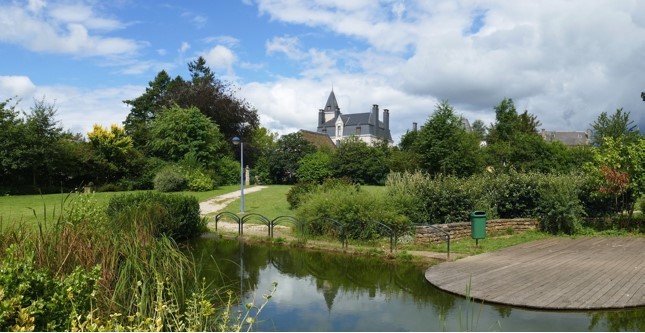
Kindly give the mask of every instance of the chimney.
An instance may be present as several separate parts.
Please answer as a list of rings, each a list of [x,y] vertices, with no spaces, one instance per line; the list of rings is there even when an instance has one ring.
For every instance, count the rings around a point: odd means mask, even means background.
[[[417,124],[418,123],[414,122],[412,124],[412,130],[413,132],[417,132]]]
[[[379,131],[379,114],[378,105],[374,103],[371,111],[371,115],[370,118],[372,119],[374,127],[374,135],[377,135]]]
[[[384,109],[383,112],[383,116],[384,130],[387,132],[389,129],[389,109]]]
[[[323,109],[319,109],[318,122],[318,126],[320,126],[324,124],[325,120],[325,116],[324,111]]]

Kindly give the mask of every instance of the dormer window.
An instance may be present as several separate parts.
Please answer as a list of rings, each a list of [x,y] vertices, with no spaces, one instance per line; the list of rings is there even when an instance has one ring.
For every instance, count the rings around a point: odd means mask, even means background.
[[[337,131],[336,135],[338,136],[342,136],[342,129],[341,125],[338,125],[337,127]]]

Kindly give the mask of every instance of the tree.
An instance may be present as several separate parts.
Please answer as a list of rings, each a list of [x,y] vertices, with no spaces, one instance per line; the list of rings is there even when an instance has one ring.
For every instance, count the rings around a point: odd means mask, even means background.
[[[95,168],[94,173],[101,178],[95,178],[99,183],[112,182],[116,181],[126,176],[135,169],[135,162],[142,160],[140,154],[134,147],[132,138],[128,136],[123,128],[113,124],[109,129],[103,128],[102,126],[95,124],[92,131],[88,132],[89,143],[95,156],[94,164]]]
[[[480,140],[484,140],[486,136],[488,129],[487,127],[482,120],[477,119],[473,122],[472,127],[473,132],[476,133]]]
[[[30,113],[26,114],[24,143],[26,148],[24,152],[25,164],[31,171],[32,185],[37,186],[40,182],[40,186],[53,184],[54,157],[57,152],[57,144],[63,133],[63,129],[58,125],[58,121],[55,118],[57,110],[54,104],[46,104],[44,98],[40,100],[34,100],[34,106],[30,109]]]
[[[350,178],[354,183],[378,185],[384,184],[388,172],[387,161],[384,151],[378,147],[372,147],[367,144],[356,137],[352,136],[343,140],[333,156],[332,161],[332,168],[335,177],[341,178],[346,177]]]
[[[25,167],[23,163],[24,145],[24,133],[23,128],[24,122],[19,117],[19,112],[15,110],[15,105],[8,106],[12,99],[0,102],[0,176],[1,184],[5,183],[4,179],[17,170]]]
[[[428,172],[434,174],[440,173],[461,176],[471,175],[482,168],[482,161],[479,146],[479,140],[476,134],[466,131],[461,125],[461,121],[454,113],[454,108],[445,100],[436,105],[434,113],[428,119],[418,135],[416,148],[422,168]]]
[[[616,140],[625,135],[628,141],[636,139],[639,135],[637,127],[631,119],[630,121],[630,112],[624,112],[622,108],[618,108],[613,115],[609,115],[605,112],[602,112],[592,125],[593,134],[592,139],[592,144],[597,147],[602,145],[604,138],[609,137]]]
[[[563,163],[560,146],[546,143],[536,130],[541,125],[536,116],[525,110],[522,114],[518,114],[512,99],[505,98],[495,107],[496,117],[496,122],[492,125],[486,138],[487,146],[484,150],[486,154],[487,164],[502,170],[513,169],[526,172],[531,171],[546,172],[563,168],[553,163],[558,157]]]
[[[171,86],[172,82],[170,77],[164,69],[156,75],[154,80],[149,82],[149,87],[147,87],[144,94],[132,100],[125,100],[124,103],[128,104],[132,107],[124,123],[124,128],[127,134],[131,137],[135,146],[139,148],[144,148],[149,138],[149,128],[157,113],[165,106],[170,106],[167,93]]]
[[[299,167],[299,162],[305,155],[310,154],[316,151],[316,147],[311,143],[303,138],[301,133],[298,132],[285,135],[278,139],[275,147],[271,150],[266,159],[269,171],[269,180],[275,184],[293,184],[296,180],[296,174]]]
[[[226,144],[217,126],[196,108],[182,108],[177,105],[162,111],[151,124],[150,133],[150,138],[147,149],[153,155],[167,161],[178,162],[190,153],[195,155],[199,162],[210,168],[215,167],[226,150]]]
[[[208,66],[204,58],[200,57],[194,61],[189,63],[190,80],[185,80],[179,76],[171,80],[166,71],[161,71],[154,80],[149,83],[149,87],[142,96],[124,102],[132,106],[130,113],[124,124],[127,133],[132,136],[136,147],[144,147],[148,138],[147,132],[154,118],[160,113],[163,108],[170,108],[175,105],[186,109],[194,107],[214,122],[228,143],[233,136],[240,137],[243,142],[250,142],[252,133],[259,125],[259,119],[256,111],[246,101],[235,96],[237,90],[230,83],[217,79]],[[245,161],[252,165],[255,160],[254,151],[252,150],[245,154]],[[228,149],[233,149],[231,142]]]
[[[610,136],[605,136],[601,146],[594,149],[594,164],[587,164],[586,168],[596,175],[599,180],[599,191],[614,196],[614,201],[618,212],[627,210],[630,216],[633,214],[634,204],[636,200],[645,194],[645,137],[639,136],[633,138],[625,136],[621,136],[615,139]]]
[[[299,165],[296,174],[298,182],[312,182],[321,183],[327,178],[333,175],[331,164],[331,158],[330,154],[321,151],[317,151],[306,155],[299,161]]]

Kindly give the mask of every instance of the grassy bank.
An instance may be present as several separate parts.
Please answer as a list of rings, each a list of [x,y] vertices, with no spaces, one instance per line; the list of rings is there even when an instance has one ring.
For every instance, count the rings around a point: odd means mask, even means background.
[[[68,193],[60,194],[32,195],[4,196],[0,197],[0,221],[2,221],[3,228],[11,224],[21,223],[25,225],[35,225],[37,220],[53,222],[60,216],[61,208],[64,204],[68,204],[76,197]],[[200,202],[216,196],[234,191],[240,187],[236,185],[223,186],[215,190],[204,192],[178,192],[181,194],[190,195],[196,197]],[[130,192],[98,192],[93,194],[93,198],[99,207],[105,207],[109,201],[113,196],[125,193],[134,193],[139,191],[132,191]]]

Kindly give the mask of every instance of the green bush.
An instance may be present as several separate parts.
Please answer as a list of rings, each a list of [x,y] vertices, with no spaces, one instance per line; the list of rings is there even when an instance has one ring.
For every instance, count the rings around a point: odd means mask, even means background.
[[[471,212],[478,205],[482,205],[479,201],[481,191],[463,180],[450,176],[444,176],[430,177],[418,172],[413,174],[409,173],[399,174],[395,173],[388,176],[387,185],[387,193],[400,211],[404,211],[413,223],[424,223],[431,224],[467,221]]]
[[[378,226],[374,221],[382,223],[393,229],[396,233],[400,235],[409,230],[409,219],[402,214],[398,213],[385,194],[362,191],[353,186],[338,186],[328,190],[311,193],[309,199],[302,203],[296,214],[302,220],[307,222],[307,227],[310,234],[316,235],[339,236],[339,226],[323,218],[336,220],[344,226],[345,233],[349,239],[364,240],[370,240],[389,235],[383,228]]]
[[[213,190],[215,188],[215,184],[214,180],[201,169],[197,169],[185,174],[185,176],[187,179],[187,186],[190,191],[199,191],[197,192]]]
[[[225,185],[230,185],[239,183],[240,179],[240,163],[225,155],[218,163],[215,172],[215,180],[216,184],[220,186]]]
[[[188,239],[197,235],[205,229],[206,221],[200,217],[199,203],[195,197],[176,194],[165,194],[154,192],[142,192],[140,193],[126,194],[112,197],[107,207],[107,214],[113,220],[115,225],[121,228],[140,227],[139,222],[144,221],[149,224],[141,227],[151,228],[155,236],[165,235],[176,240]]]
[[[565,176],[552,176],[542,184],[540,190],[541,194],[537,214],[541,229],[544,231],[554,234],[562,233],[573,234],[580,230],[584,213],[582,205],[578,197],[579,188],[578,184],[569,177]]]
[[[317,184],[313,183],[299,183],[291,187],[287,193],[286,198],[290,206],[290,209],[294,209],[298,208],[303,201],[304,201],[306,196],[313,192],[318,188]]]
[[[98,289],[98,281],[100,277],[100,269],[96,267],[88,271],[78,268],[61,279],[55,277],[49,270],[35,268],[34,253],[20,254],[14,244],[6,252],[0,264],[0,331],[70,331],[73,313],[89,313],[93,305],[92,301]]]
[[[291,187],[287,194],[287,200],[290,205],[290,209],[295,209],[300,206],[301,203],[307,200],[309,195],[316,192],[327,192],[339,188],[351,187],[358,192],[360,185],[352,183],[351,179],[347,178],[327,178],[320,185],[312,182],[297,184]]]
[[[160,192],[174,192],[181,191],[187,189],[188,181],[185,176],[178,171],[171,167],[168,167],[161,170],[157,174],[154,179],[154,189]]]

